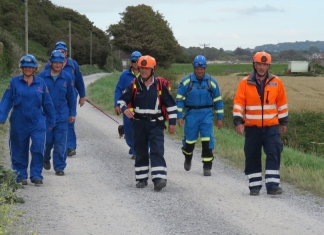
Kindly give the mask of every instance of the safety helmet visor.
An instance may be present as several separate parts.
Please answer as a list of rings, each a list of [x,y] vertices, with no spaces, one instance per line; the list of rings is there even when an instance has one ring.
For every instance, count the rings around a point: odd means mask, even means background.
[[[29,55],[24,55],[26,56],[22,56],[20,60],[20,67],[30,67],[37,68],[37,62],[35,58],[33,56]]]

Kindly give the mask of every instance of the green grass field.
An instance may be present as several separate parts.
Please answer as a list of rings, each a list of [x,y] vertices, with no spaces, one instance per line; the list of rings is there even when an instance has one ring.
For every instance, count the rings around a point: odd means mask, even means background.
[[[246,74],[250,73],[253,69],[251,62],[250,64],[208,64],[207,69],[207,73],[211,75],[219,75],[238,74],[236,73],[242,74]],[[172,64],[171,68],[169,69],[172,71],[176,74],[187,74],[192,73],[193,69],[191,64]],[[272,64],[270,67],[270,72],[277,75],[283,74],[288,67],[288,65],[286,64]]]

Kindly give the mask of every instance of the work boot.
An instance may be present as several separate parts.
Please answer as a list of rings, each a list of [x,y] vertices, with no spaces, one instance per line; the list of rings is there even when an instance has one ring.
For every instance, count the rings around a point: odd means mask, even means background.
[[[68,156],[71,156],[76,155],[76,150],[72,148],[69,148],[68,151]]]
[[[282,188],[278,186],[273,186],[275,187],[272,187],[268,189],[267,190],[267,194],[270,195],[278,195],[283,193],[283,192]]]
[[[50,170],[51,169],[51,165],[50,161],[44,161],[43,164],[44,169],[46,170]]]
[[[147,186],[148,184],[146,179],[141,179],[141,181],[140,179],[136,185],[137,188],[143,188]]]
[[[54,172],[56,173],[55,174],[59,176],[64,176],[64,171],[62,170],[58,170]]]
[[[250,195],[253,196],[258,196],[260,193],[260,189],[254,188],[250,190]]]
[[[34,179],[33,181],[32,179],[32,184],[33,182],[35,186],[39,186],[44,183],[43,182],[41,179]]]
[[[136,155],[134,153],[131,157],[132,160],[135,160],[136,159]]]
[[[203,162],[203,175],[206,176],[211,176],[212,162]]]
[[[204,168],[203,171],[203,175],[206,176],[211,176],[211,169]]]
[[[23,185],[28,185],[27,179],[20,179],[16,181],[18,182],[16,183],[21,183]]]
[[[184,168],[186,171],[190,171],[191,167],[191,160],[189,160],[186,158],[184,162]]]
[[[162,188],[166,187],[166,181],[165,179],[162,179],[158,180],[158,181],[154,183],[154,191],[161,191],[162,189]]]

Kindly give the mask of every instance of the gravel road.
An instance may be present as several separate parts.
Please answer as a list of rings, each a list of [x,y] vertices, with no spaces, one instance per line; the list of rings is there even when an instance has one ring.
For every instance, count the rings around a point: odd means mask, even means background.
[[[291,185],[282,184],[284,194],[279,196],[269,196],[263,188],[259,197],[250,197],[244,173],[226,165],[215,159],[211,177],[203,177],[202,172],[202,165],[199,152],[195,152],[191,171],[187,172],[183,169],[184,158],[180,150],[181,144],[179,140],[165,139],[165,156],[168,168],[168,180],[167,187],[160,192],[154,192],[152,181],[145,189],[136,189],[135,184],[134,160],[131,160],[124,139],[120,139],[117,133],[117,123],[103,114],[88,103],[78,109],[76,128],[78,139],[77,155],[67,158],[66,176],[56,176],[53,169],[43,171],[44,183],[41,187],[36,187],[30,183],[23,189],[18,191],[18,195],[24,197],[26,202],[17,207],[24,211],[22,222],[26,230],[32,230],[41,235],[64,234],[64,235],[147,234],[161,235],[170,234],[270,234],[323,234],[324,228],[324,200],[307,194],[298,194]],[[86,84],[91,83],[105,74],[98,74],[85,77]],[[116,121],[121,122],[121,117],[113,116]]]

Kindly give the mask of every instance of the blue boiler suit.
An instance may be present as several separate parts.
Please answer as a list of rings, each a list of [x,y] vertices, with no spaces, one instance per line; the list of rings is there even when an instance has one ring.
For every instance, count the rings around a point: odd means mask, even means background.
[[[115,106],[116,108],[118,99],[121,97],[122,93],[126,88],[133,80],[136,76],[135,75],[132,71],[130,66],[130,68],[126,70],[121,74],[118,82],[115,89],[114,104],[114,108]],[[136,153],[134,149],[134,132],[131,121],[126,115],[123,115],[123,121],[125,138],[127,145],[130,147],[129,152],[130,155],[135,155]]]
[[[10,119],[10,138],[9,142],[12,165],[12,169],[17,172],[17,181],[21,181],[23,179],[28,179],[28,175],[27,171],[29,160],[29,152],[30,138],[32,142],[30,148],[31,155],[30,172],[30,180],[39,179],[43,179],[42,173],[44,152],[45,150],[46,126],[53,127],[55,122],[55,112],[51,97],[46,86],[46,84],[42,78],[35,76],[29,87],[23,75],[12,77],[9,85],[2,98],[0,105],[0,122],[5,123],[9,112],[12,108]]]
[[[159,104],[157,85],[158,81],[154,78],[154,83],[147,88],[139,77],[138,81],[143,90],[137,92],[135,100],[133,100],[133,94],[132,83],[128,85],[124,93],[119,99],[117,103],[121,108],[123,112],[128,108],[127,104],[131,102],[134,109],[135,115],[132,122],[134,130],[134,134],[138,138],[134,138],[134,145],[136,153],[135,168],[135,173],[136,181],[143,180],[147,180],[149,175],[149,164],[151,161],[151,172],[153,184],[161,179],[167,179],[167,168],[164,156],[164,125],[165,121],[161,113],[161,104]],[[176,123],[177,109],[175,101],[168,89],[165,85],[163,85],[161,99],[162,103],[165,104],[169,117],[169,125],[175,125]],[[148,151],[148,146],[150,145],[149,152]]]
[[[54,128],[51,130],[47,130],[46,141],[46,149],[44,159],[44,161],[50,161],[51,157],[51,151],[53,148],[53,166],[55,171],[64,170],[66,166],[67,135],[68,129],[68,122],[69,116],[76,116],[76,107],[75,90],[73,81],[70,74],[62,70],[55,82],[51,75],[51,69],[42,71],[39,75],[43,78],[47,85],[56,111],[56,120]]]
[[[212,151],[214,147],[213,122],[214,118],[213,108],[215,110],[218,120],[222,120],[224,113],[224,105],[221,96],[220,90],[216,80],[206,73],[200,81],[196,77],[194,73],[185,77],[184,77],[178,87],[177,100],[178,113],[177,118],[182,118],[185,120],[184,131],[183,147],[182,149],[185,156],[188,160],[191,160],[194,148],[200,134],[202,145],[202,160],[204,164],[204,168],[211,168],[213,159],[214,159]],[[183,112],[184,111],[185,115],[183,118]]]
[[[71,58],[67,58],[67,62],[63,69],[63,71],[68,72],[71,76],[74,84],[76,105],[77,107],[77,98],[79,94],[80,98],[86,97],[86,94],[84,81],[83,76],[80,70],[80,68],[77,62]],[[68,130],[67,145],[67,149],[71,148],[72,149],[76,149],[77,145],[77,140],[75,132],[75,122],[68,124]],[[50,69],[50,63],[47,63],[44,70]]]

